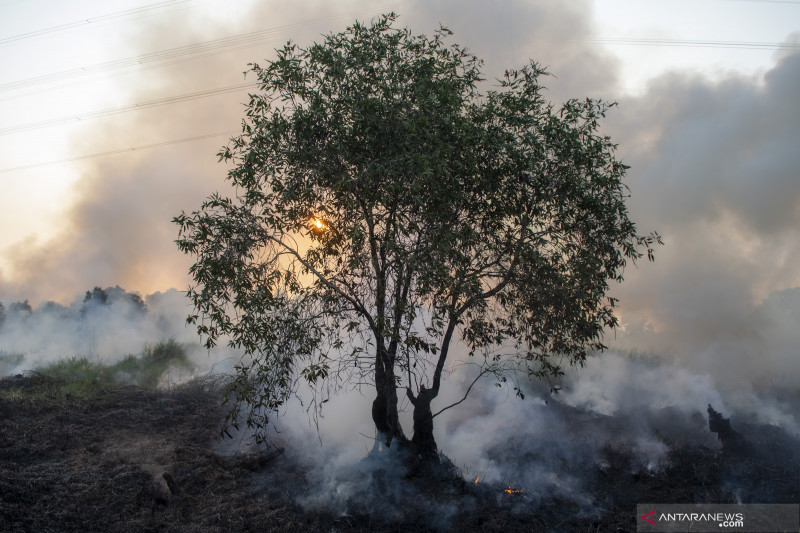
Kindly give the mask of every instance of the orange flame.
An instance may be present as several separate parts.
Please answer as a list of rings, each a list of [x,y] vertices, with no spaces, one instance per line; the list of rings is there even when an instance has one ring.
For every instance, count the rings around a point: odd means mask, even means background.
[[[511,494],[519,494],[523,493],[523,490],[521,489],[516,489],[512,486],[510,486],[503,492]]]
[[[478,484],[480,477],[479,475],[478,478],[477,476],[474,482],[474,484]]]

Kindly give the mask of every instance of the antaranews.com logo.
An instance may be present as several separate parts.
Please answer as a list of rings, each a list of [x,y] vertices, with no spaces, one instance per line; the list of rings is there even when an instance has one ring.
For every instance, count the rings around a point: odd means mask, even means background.
[[[637,509],[637,531],[642,533],[651,532],[655,533],[688,531],[695,532],[727,532],[732,531],[746,533],[797,532],[800,525],[800,504],[748,504],[744,505],[726,504],[638,504]]]

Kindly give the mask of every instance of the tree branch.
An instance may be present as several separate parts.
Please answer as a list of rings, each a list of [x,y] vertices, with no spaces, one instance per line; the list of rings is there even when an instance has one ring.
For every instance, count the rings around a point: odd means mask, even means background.
[[[271,235],[267,235],[268,239],[283,247],[288,253],[296,258],[300,263],[317,277],[324,285],[338,294],[347,301],[366,319],[373,330],[376,329],[372,318],[367,311],[365,306],[355,297],[344,292],[326,277],[307,262],[302,257],[298,252],[279,239]]]
[[[434,418],[446,410],[460,404],[465,401],[469,394],[472,388],[480,378],[486,374],[494,371],[490,368],[481,370],[481,371],[471,383],[469,386],[462,399],[441,409],[437,412],[432,415],[432,418]]]

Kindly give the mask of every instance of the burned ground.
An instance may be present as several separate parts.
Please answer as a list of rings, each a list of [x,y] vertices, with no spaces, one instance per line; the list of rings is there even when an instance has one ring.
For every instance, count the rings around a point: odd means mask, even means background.
[[[343,511],[309,506],[307,496],[315,489],[312,472],[294,454],[274,448],[257,453],[237,453],[218,439],[223,413],[218,384],[212,380],[198,380],[166,390],[119,386],[90,398],[48,398],[35,392],[48,389],[50,378],[34,374],[0,379],[0,530],[13,532],[84,531],[122,532],[135,531],[437,531],[635,531],[635,503],[795,503],[799,501],[800,471],[797,440],[775,426],[733,425],[750,442],[747,452],[725,450],[711,433],[706,445],[665,434],[660,438],[668,450],[662,463],[650,469],[643,468],[634,451],[622,438],[608,441],[595,456],[576,459],[565,456],[542,457],[543,449],[512,442],[497,444],[513,467],[524,468],[526,463],[548,461],[552,476],[580,479],[582,497],[571,497],[569,492],[536,491],[524,486],[509,494],[503,485],[425,478],[409,474],[402,479],[406,492],[375,491],[375,497],[348,502]],[[564,407],[562,415],[575,422],[573,435],[591,437],[600,427],[599,422]],[[395,483],[390,474],[374,473],[376,483]],[[677,413],[665,413],[664,418],[674,418]]]

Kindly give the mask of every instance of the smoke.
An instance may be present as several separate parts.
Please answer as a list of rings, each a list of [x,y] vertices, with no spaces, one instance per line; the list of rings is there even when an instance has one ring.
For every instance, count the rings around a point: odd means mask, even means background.
[[[185,296],[174,289],[149,295],[143,299],[136,293],[127,293],[119,287],[96,289],[77,296],[67,307],[51,300],[32,308],[27,302],[4,302],[4,319],[0,321],[0,377],[44,367],[70,357],[84,357],[110,366],[129,355],[138,355],[145,348],[167,339],[173,339],[182,345],[196,370],[183,376],[174,376],[174,382],[200,373],[229,371],[237,355],[225,347],[209,352],[201,346],[194,328],[186,326],[186,317],[190,310]]]
[[[485,61],[484,72],[488,87],[494,85],[495,80],[501,77],[505,69],[518,69],[534,60],[549,70],[553,76],[542,81],[548,88],[547,97],[556,102],[571,98],[600,97],[619,86],[617,60],[605,51],[585,42],[594,35],[591,2],[585,0],[570,2],[527,1],[487,2],[461,2],[453,0],[417,4],[401,22],[421,32],[431,33],[430,22],[440,22],[454,32],[454,40],[469,47],[470,51]]]
[[[75,164],[80,175],[69,202],[64,202],[59,231],[51,239],[25,239],[3,250],[7,266],[0,274],[0,294],[3,299],[29,299],[36,303],[51,298],[65,304],[79,287],[120,285],[146,293],[187,285],[190,260],[176,249],[177,227],[169,221],[183,210],[194,210],[214,190],[226,195],[230,192],[224,179],[228,167],[217,162],[217,152],[238,129],[248,88],[237,92],[196,99],[91,120],[70,139],[76,154],[92,154],[140,146],[145,146],[219,132],[229,132],[215,137],[90,159]],[[275,16],[273,7],[251,12],[252,19],[241,13],[233,20],[206,10],[183,10],[125,27],[127,48],[117,50],[120,57],[139,57],[268,28],[276,28],[271,40],[263,40],[245,50],[235,47],[216,47],[193,49],[171,61],[153,61],[142,66],[140,71],[110,72],[129,102],[144,102],[243,84],[242,74],[248,62],[261,60],[291,36],[303,38],[310,28],[292,26],[300,17],[298,12]]]
[[[630,166],[631,212],[643,229],[656,229],[664,235],[666,245],[657,251],[655,264],[630,270],[625,283],[613,290],[620,300],[623,328],[611,344],[628,349],[649,350],[681,358],[681,364],[738,384],[755,383],[760,387],[796,385],[800,372],[797,324],[800,246],[800,156],[794,144],[800,133],[800,110],[790,102],[800,77],[800,54],[784,54],[764,76],[733,75],[715,80],[673,72],[651,81],[646,96],[623,100],[611,119],[609,131],[620,142],[623,158]]]
[[[607,128],[628,165],[632,215],[642,231],[658,230],[667,240],[655,263],[628,270],[626,282],[613,290],[620,301],[623,327],[610,344],[621,349],[660,352],[702,372],[726,373],[725,379],[768,386],[798,381],[796,330],[778,308],[758,306],[800,285],[798,274],[800,212],[797,183],[798,153],[794,146],[799,122],[794,97],[800,70],[798,55],[783,52],[765,75],[714,77],[672,71],[650,82],[645,95],[624,98],[609,116]],[[616,58],[589,41],[594,31],[591,3],[513,2],[470,3],[444,1],[398,5],[352,2],[336,8],[327,3],[290,7],[261,2],[221,14],[206,10],[180,10],[165,18],[148,18],[129,28],[121,40],[130,44],[120,55],[143,54],[273,27],[275,35],[247,49],[222,50],[118,77],[121,89],[133,102],[241,83],[246,64],[268,56],[288,38],[306,45],[327,32],[340,30],[356,17],[367,20],[384,10],[397,9],[412,31],[430,33],[440,22],[456,32],[452,38],[486,60],[487,85],[507,67],[522,66],[531,57],[549,67],[555,77],[546,80],[552,100],[602,94],[620,85]],[[4,301],[29,299],[35,304],[51,298],[64,304],[82,287],[119,285],[145,293],[187,286],[190,260],[175,247],[176,228],[169,220],[182,210],[193,210],[213,191],[228,192],[223,178],[227,169],[216,161],[215,153],[226,140],[221,137],[84,161],[73,201],[65,206],[59,235],[49,240],[25,240],[3,250],[7,266],[0,274],[0,296]],[[88,121],[72,142],[80,154],[188,137],[201,133],[237,130],[247,92],[225,95]]]
[[[286,461],[303,466],[303,486],[275,487],[273,475],[265,473],[261,482],[275,490],[284,490],[310,509],[324,509],[340,515],[367,514],[388,521],[423,516],[427,527],[450,531],[454,520],[479,508],[485,497],[523,513],[557,501],[570,502],[570,515],[601,516],[610,509],[608,481],[603,476],[625,476],[662,482],[681,450],[720,450],[716,435],[708,430],[707,405],[734,417],[734,428],[774,428],[788,439],[800,437],[797,399],[718,386],[710,374],[692,371],[659,357],[612,352],[590,357],[585,368],[563,377],[561,394],[554,395],[535,382],[525,386],[526,398],[521,401],[508,386],[495,387],[490,379],[479,383],[465,402],[435,418],[435,434],[440,450],[452,461],[465,483],[478,492],[455,487],[429,479],[420,483],[396,449],[374,454],[374,429],[370,421],[371,391],[343,390],[329,398],[316,422],[308,403],[292,402],[277,422],[276,443],[285,446]],[[443,396],[435,401],[434,410],[450,403],[469,384],[471,376],[454,374],[444,383]],[[743,491],[748,498],[763,496],[757,480],[749,479],[750,486],[732,479],[725,490]],[[401,415],[404,428],[410,429],[409,412]],[[505,495],[506,487],[521,491],[518,495]],[[756,453],[769,456],[769,449],[758,448]],[[796,453],[787,460],[796,462]]]
[[[175,248],[176,228],[169,220],[183,210],[194,210],[211,191],[229,192],[224,177],[228,168],[217,162],[216,153],[238,129],[248,89],[235,92],[90,120],[70,138],[76,154],[92,154],[217,132],[231,132],[212,138],[77,162],[79,177],[69,201],[64,201],[58,232],[51,238],[27,238],[2,250],[7,267],[0,271],[0,293],[3,299],[55,300],[66,303],[77,287],[119,285],[146,293],[186,285],[189,260]],[[465,3],[452,1],[429,3],[380,3],[364,2],[277,5],[269,1],[237,6],[238,13],[222,5],[163,13],[126,27],[115,39],[119,57],[137,57],[222,38],[269,30],[263,39],[248,47],[212,48],[209,53],[180,56],[177,61],[149,62],[139,70],[112,71],[119,93],[131,102],[144,102],[240,84],[248,63],[268,58],[290,38],[304,47],[329,32],[341,31],[356,18],[368,21],[383,12],[399,11],[401,25],[408,25],[414,32],[430,34],[440,22],[456,32],[451,41],[463,44],[487,61],[486,74],[489,84],[507,68],[520,68],[532,57],[549,66],[558,77],[547,80],[553,98],[560,99],[602,90],[616,83],[614,59],[586,44],[568,42],[591,31],[588,1],[560,5],[547,2]]]

